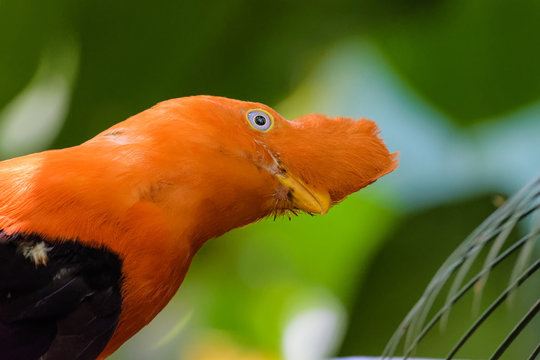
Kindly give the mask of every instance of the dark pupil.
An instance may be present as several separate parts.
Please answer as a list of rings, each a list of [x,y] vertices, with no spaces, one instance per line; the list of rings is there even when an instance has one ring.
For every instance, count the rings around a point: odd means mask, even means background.
[[[254,119],[255,124],[259,126],[262,126],[266,124],[266,118],[261,115],[257,115]]]

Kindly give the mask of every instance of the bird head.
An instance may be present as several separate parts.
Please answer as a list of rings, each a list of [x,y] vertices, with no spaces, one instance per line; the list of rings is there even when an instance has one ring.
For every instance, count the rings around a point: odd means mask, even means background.
[[[364,119],[357,120],[313,114],[289,121],[266,105],[210,96],[193,96],[163,102],[121,123],[101,134],[106,137],[116,133],[114,142],[121,143],[128,142],[152,144],[147,152],[155,155],[152,164],[161,164],[159,170],[150,170],[155,176],[154,189],[170,188],[168,196],[153,196],[153,200],[162,199],[172,207],[175,202],[190,203],[189,212],[197,213],[196,209],[202,209],[196,216],[213,218],[212,223],[220,229],[219,233],[241,226],[271,214],[278,215],[299,211],[311,213],[325,214],[331,206],[395,169],[397,165],[396,154],[390,153],[379,136],[375,122]],[[235,219],[234,223],[228,222],[226,218]]]

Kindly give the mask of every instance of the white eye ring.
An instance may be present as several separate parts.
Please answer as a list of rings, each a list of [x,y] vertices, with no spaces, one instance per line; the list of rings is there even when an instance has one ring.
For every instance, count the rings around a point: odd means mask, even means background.
[[[273,124],[273,118],[271,114],[264,110],[260,109],[255,109],[253,110],[249,110],[246,115],[248,121],[252,128],[264,132],[268,131],[272,128]]]

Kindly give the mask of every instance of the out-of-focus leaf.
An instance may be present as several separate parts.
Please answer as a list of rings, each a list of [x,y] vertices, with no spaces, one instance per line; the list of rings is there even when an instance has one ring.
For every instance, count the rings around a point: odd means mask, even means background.
[[[43,150],[52,144],[64,123],[71,96],[72,86],[75,79],[78,66],[78,51],[77,44],[71,39],[64,39],[64,44],[56,44],[44,50],[38,69],[29,83],[7,106],[0,110],[0,158],[9,158]]]
[[[537,63],[540,56],[540,42],[537,37],[540,32],[540,1],[508,0],[498,1],[482,0],[474,1],[454,0],[441,2],[435,7],[431,6],[429,12],[417,12],[416,16],[406,17],[390,16],[391,22],[385,22],[383,17],[378,18],[381,22],[373,34],[381,49],[388,57],[398,71],[427,99],[447,113],[458,123],[465,124],[480,121],[488,121],[490,117],[514,110],[540,98],[540,68]]]
[[[47,47],[65,43],[66,37],[71,41],[76,36],[76,32],[72,26],[74,3],[68,0],[32,1],[1,0],[0,6],[0,109],[18,94],[27,84],[34,74]]]

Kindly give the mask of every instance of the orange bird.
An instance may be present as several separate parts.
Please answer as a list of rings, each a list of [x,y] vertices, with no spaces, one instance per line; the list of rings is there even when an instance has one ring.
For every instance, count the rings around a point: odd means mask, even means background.
[[[266,105],[210,96],[194,96],[165,101],[108,129],[85,143],[71,148],[47,151],[0,162],[0,350],[4,359],[104,359],[153,319],[176,293],[196,252],[207,240],[270,215],[279,215],[291,211],[325,214],[332,205],[397,168],[396,155],[389,152],[380,138],[376,124],[366,119],[331,118],[313,114],[289,122]]]

